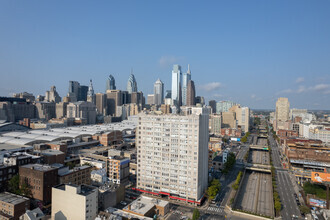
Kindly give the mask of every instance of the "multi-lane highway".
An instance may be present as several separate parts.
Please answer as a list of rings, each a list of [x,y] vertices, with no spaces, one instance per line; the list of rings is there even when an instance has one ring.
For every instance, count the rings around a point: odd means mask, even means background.
[[[281,215],[283,220],[291,220],[293,215],[294,216],[300,216],[300,212],[294,197],[294,189],[288,172],[282,168],[281,163],[279,150],[276,142],[273,137],[271,133],[268,134],[269,138],[270,146],[272,150],[272,154],[273,164],[276,170],[276,181],[280,198],[282,205]]]

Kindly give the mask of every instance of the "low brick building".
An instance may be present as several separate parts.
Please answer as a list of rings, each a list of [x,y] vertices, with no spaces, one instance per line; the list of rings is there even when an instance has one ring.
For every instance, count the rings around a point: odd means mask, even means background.
[[[102,144],[104,146],[109,146],[117,144],[122,142],[123,140],[122,132],[117,130],[116,131],[106,132],[108,133],[103,133],[100,138],[100,144]]]
[[[10,193],[6,192],[4,193],[0,193],[0,219],[3,220],[18,220],[20,216],[24,214],[26,210],[30,209],[30,200],[27,198]]]
[[[60,172],[60,170],[58,175],[59,177],[59,184],[71,184],[82,185],[80,184],[90,185],[91,183],[91,172],[93,169],[93,167],[84,165],[85,166],[75,167],[72,169],[70,169],[67,167]]]
[[[27,164],[29,165],[20,166],[19,169],[20,180],[20,184],[21,186],[24,182],[26,183],[30,186],[31,192],[32,193],[31,197],[35,199],[40,200],[43,204],[47,204],[51,202],[51,197],[52,187],[58,184],[58,168],[53,167],[48,165],[34,164]]]

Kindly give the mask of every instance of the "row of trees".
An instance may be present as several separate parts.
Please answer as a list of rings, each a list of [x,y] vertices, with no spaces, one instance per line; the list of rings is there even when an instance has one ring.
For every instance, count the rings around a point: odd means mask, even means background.
[[[236,158],[235,154],[231,152],[232,153],[228,153],[230,154],[228,155],[226,163],[224,165],[224,169],[221,171],[225,174],[229,174],[227,173],[232,169],[235,164],[236,160]]]
[[[271,167],[272,182],[273,192],[274,207],[275,209],[276,215],[277,217],[280,213],[281,209],[281,203],[277,189],[277,185],[275,177],[275,167],[273,165],[272,156],[272,152],[271,148],[268,149],[271,151],[269,151]]]
[[[241,170],[238,174],[238,175],[235,182],[232,186],[232,187],[234,190],[238,190],[241,179],[243,175],[243,173]]]

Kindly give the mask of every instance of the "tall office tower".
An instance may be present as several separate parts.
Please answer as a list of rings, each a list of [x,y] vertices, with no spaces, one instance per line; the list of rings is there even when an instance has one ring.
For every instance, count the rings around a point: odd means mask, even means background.
[[[239,105],[231,101],[219,101],[221,102],[217,102],[216,105],[216,113],[219,114],[222,112],[228,112],[231,107],[235,105]]]
[[[92,80],[90,80],[90,84],[88,88],[87,97],[87,101],[95,104],[95,95],[92,83]]]
[[[80,85],[79,82],[75,81],[69,81],[69,84],[68,97],[70,97],[70,100],[76,101],[78,100],[79,90]]]
[[[210,108],[211,106],[212,112],[214,115],[216,112],[216,101],[214,100],[210,100],[209,103]]]
[[[181,70],[181,66],[176,64],[176,65],[173,66],[172,75],[172,88],[171,92],[172,104],[178,106],[180,106],[181,98],[180,93],[181,95],[181,81],[182,75]]]
[[[107,107],[106,100],[107,102],[106,95],[102,93],[97,93],[95,96],[95,104],[97,109],[97,113],[99,114],[106,115],[107,111]]]
[[[78,97],[78,101],[87,101],[87,97],[88,89],[89,87],[84,85],[80,85],[79,90]]]
[[[89,124],[95,124],[96,122],[96,117],[97,113],[95,104],[90,102],[78,101],[80,102],[69,103],[67,106],[67,117],[70,118],[77,118],[86,119],[86,123]]]
[[[190,80],[189,81],[187,87],[186,105],[189,106],[194,106],[195,104],[195,88],[194,81]]]
[[[183,73],[182,86],[182,105],[187,105],[187,95],[188,83],[191,79],[191,73],[189,63],[188,65],[188,71],[185,73]]]
[[[164,86],[163,82],[159,79],[155,82],[154,87],[154,104],[159,105],[163,104],[164,98]]]
[[[127,104],[131,103],[130,102],[131,95],[127,92],[129,91],[121,91],[122,97],[122,105]]]
[[[106,83],[106,91],[109,90],[116,90],[115,79],[113,76],[114,75],[109,75],[109,76]]]
[[[107,101],[107,115],[116,116],[116,110],[117,106],[121,106],[122,104],[122,95],[120,90],[107,90],[107,95],[106,93]]]
[[[148,94],[147,97],[147,104],[152,105],[156,104],[154,102],[155,98],[154,94]]]
[[[54,86],[52,86],[50,90],[51,91],[46,91],[45,97],[45,101],[49,102],[53,102],[57,103],[61,102],[61,98],[58,93],[57,94],[56,87]]]
[[[246,133],[247,132],[249,131],[249,119],[250,111],[248,107],[242,107],[238,105],[234,105],[228,110],[231,112],[235,112],[236,115],[237,125],[241,126],[242,131]]]
[[[160,115],[143,113],[139,115],[139,124],[136,142],[137,146],[138,158],[137,187],[139,191],[168,196],[173,199],[183,200],[187,202],[200,204],[208,185],[208,141],[209,135],[208,128],[209,116],[206,108],[196,108],[201,109],[200,114],[194,113],[190,115],[178,115],[174,114],[168,115]]]
[[[281,121],[284,122],[289,120],[290,106],[290,102],[289,104],[288,98],[281,97],[277,99],[276,105],[276,109],[275,116],[277,121]]]
[[[138,88],[137,90],[137,83],[134,75],[133,74],[132,72],[131,75],[129,77],[127,84],[127,90],[130,94],[134,92],[137,92]]]

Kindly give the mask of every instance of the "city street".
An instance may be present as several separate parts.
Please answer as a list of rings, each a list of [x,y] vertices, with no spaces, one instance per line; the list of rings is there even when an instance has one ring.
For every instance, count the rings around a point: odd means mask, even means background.
[[[279,150],[276,142],[273,137],[271,133],[269,133],[269,137],[270,145],[272,152],[273,164],[276,170],[276,180],[278,188],[278,190],[282,205],[281,215],[283,219],[287,220],[291,220],[293,215],[298,216],[300,216],[300,212],[294,197],[294,188],[288,172],[282,168],[281,163]]]

